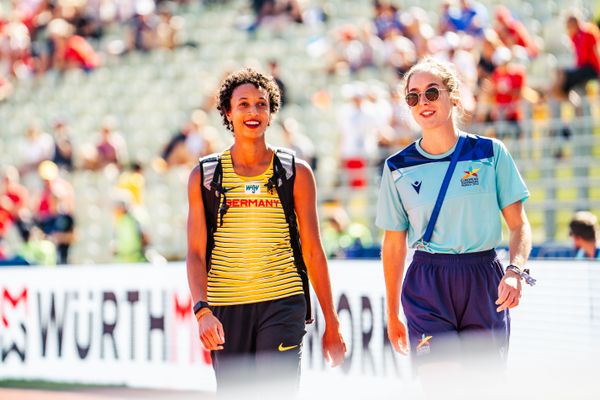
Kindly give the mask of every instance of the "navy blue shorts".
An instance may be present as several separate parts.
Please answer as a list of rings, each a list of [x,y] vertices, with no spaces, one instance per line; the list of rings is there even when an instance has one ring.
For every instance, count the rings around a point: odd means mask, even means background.
[[[498,287],[503,275],[503,268],[494,250],[465,254],[432,254],[420,251],[416,251],[412,262],[407,271],[403,286],[401,299],[407,322],[412,359],[417,366],[425,362],[456,361],[461,362],[467,360],[467,356],[483,356],[495,363],[505,364],[508,347],[510,328],[510,319],[508,310],[497,312],[495,302],[498,296]]]
[[[225,338],[224,349],[211,352],[212,360],[216,375],[218,397],[239,398],[240,392],[244,394],[244,398],[264,397],[269,394],[290,397],[294,395],[299,384],[302,342],[305,332],[306,302],[304,294],[300,294],[281,299],[249,304],[211,307],[214,315],[222,322]]]

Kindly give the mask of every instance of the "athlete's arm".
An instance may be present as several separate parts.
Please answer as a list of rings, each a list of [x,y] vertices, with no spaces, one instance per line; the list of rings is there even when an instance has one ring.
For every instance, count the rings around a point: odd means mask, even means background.
[[[188,209],[187,232],[187,255],[186,260],[188,283],[194,304],[199,301],[207,301],[207,278],[206,259],[207,233],[203,202],[201,194],[200,170],[198,165],[190,174],[188,185]],[[201,317],[198,322],[200,339],[204,347],[208,350],[218,350],[223,348],[224,337],[222,324],[210,313]]]
[[[400,299],[405,259],[407,251],[406,236],[406,231],[394,231],[386,230],[384,234],[382,248],[382,257],[386,290],[386,298],[388,321],[388,336],[395,350],[402,354],[408,354],[408,345],[406,328],[399,318]]]
[[[324,315],[326,326],[323,338],[323,353],[333,366],[343,363],[346,347],[340,331],[340,326],[338,317],[334,307],[327,262],[320,238],[318,218],[316,208],[316,186],[314,176],[308,164],[301,160],[296,161],[296,179],[294,187],[294,201],[299,227],[300,238],[302,245],[302,254],[307,267],[308,275],[322,309]]]
[[[530,253],[532,245],[531,228],[521,200],[509,205],[502,210],[503,216],[508,226],[510,234],[509,241],[509,246],[510,264],[514,264],[521,268],[524,267]],[[508,308],[516,307],[519,303],[522,288],[520,276],[512,271],[508,271],[504,276],[499,285],[498,290],[498,298],[496,302],[498,312]]]

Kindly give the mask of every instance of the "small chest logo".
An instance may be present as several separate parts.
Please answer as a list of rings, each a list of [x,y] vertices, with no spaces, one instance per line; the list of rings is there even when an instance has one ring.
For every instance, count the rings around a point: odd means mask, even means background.
[[[421,187],[422,181],[414,181],[416,182],[412,182],[411,185],[417,193],[418,194],[420,193],[420,189]]]
[[[479,179],[478,172],[481,168],[475,168],[469,167],[469,170],[465,171],[464,170],[465,174],[461,179],[461,183],[462,187],[479,185]]]
[[[245,194],[259,194],[260,192],[260,185],[257,183],[247,183],[249,184],[245,184]]]

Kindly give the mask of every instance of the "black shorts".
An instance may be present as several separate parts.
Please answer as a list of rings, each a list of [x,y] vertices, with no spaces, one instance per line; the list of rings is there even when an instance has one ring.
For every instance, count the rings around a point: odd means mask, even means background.
[[[586,65],[582,67],[577,67],[565,70],[565,76],[564,81],[562,86],[562,90],[564,94],[568,94],[570,90],[576,87],[581,86],[585,84],[589,81],[598,78],[598,72],[590,65]]]
[[[246,398],[260,394],[261,398],[270,393],[275,397],[286,396],[293,396],[299,384],[302,342],[305,332],[306,301],[304,295],[300,294],[281,299],[250,304],[212,307],[213,313],[222,323],[225,337],[224,349],[211,352],[212,360],[217,382],[217,392],[220,397],[237,398],[241,391]]]

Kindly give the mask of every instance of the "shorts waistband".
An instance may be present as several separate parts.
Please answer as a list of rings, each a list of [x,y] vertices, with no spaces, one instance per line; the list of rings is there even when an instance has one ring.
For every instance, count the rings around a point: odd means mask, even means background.
[[[490,262],[498,258],[495,249],[491,249],[484,251],[458,254],[438,253],[430,253],[418,250],[414,252],[413,260],[420,261],[425,261],[447,263],[469,263]]]

